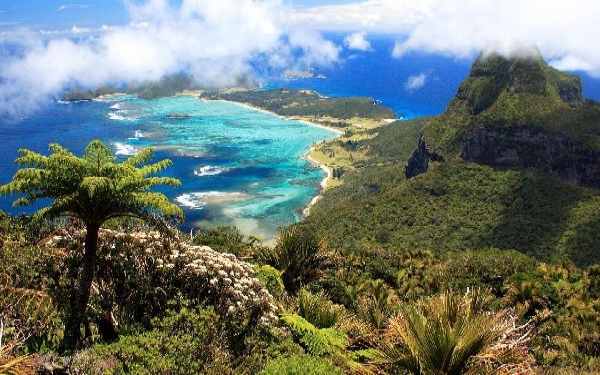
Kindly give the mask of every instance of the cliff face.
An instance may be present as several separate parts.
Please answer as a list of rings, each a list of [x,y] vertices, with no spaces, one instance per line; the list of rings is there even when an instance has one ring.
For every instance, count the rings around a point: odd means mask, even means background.
[[[478,128],[472,132],[470,137],[463,142],[461,154],[462,159],[492,166],[507,167],[541,168],[553,176],[576,185],[600,189],[600,151],[591,150],[562,133],[550,133],[540,129],[528,127],[515,127],[493,128]]]
[[[510,59],[497,55],[481,55],[474,64],[469,75],[460,86],[455,97],[444,113],[423,128],[424,138],[418,147],[443,156],[447,159],[457,158],[497,167],[540,168],[554,176],[577,185],[600,189],[600,105],[584,99],[580,78],[559,71],[548,66],[537,51],[530,51]]]

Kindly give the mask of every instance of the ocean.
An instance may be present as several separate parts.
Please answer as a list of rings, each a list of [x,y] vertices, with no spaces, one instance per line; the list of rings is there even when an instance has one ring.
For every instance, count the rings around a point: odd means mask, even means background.
[[[47,154],[48,143],[58,142],[79,156],[90,140],[97,138],[109,145],[121,161],[143,147],[152,146],[156,151],[155,160],[170,158],[174,163],[164,174],[181,179],[182,185],[177,188],[164,188],[162,192],[184,209],[186,220],[182,228],[186,231],[201,226],[236,225],[243,233],[272,241],[279,228],[301,220],[301,211],[319,191],[324,172],[302,158],[312,144],[335,136],[334,131],[290,120],[232,103],[200,101],[192,97],[181,96],[154,100],[144,100],[129,96],[114,96],[104,100],[72,103],[53,102],[29,117],[17,121],[0,119],[0,183],[8,182],[17,170],[13,163],[20,147]],[[291,80],[271,77],[263,79],[263,88],[293,88],[312,89],[326,96],[369,96],[394,110],[399,118],[405,119],[441,113],[466,76],[475,57],[463,60],[417,53],[396,60],[390,56],[395,42],[392,37],[370,37],[372,48],[367,51],[343,51],[339,64],[312,68],[313,78]],[[600,101],[600,81],[583,74],[585,95]],[[14,197],[0,197],[0,209],[13,214],[30,213],[36,208],[11,208]],[[189,118],[167,118],[169,113],[187,113]],[[332,34],[327,36],[341,45],[344,36]]]

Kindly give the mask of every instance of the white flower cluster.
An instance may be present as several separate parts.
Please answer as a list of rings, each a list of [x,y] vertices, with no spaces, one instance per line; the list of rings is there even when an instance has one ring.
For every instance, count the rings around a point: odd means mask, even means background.
[[[195,282],[203,283],[209,293],[217,297],[218,303],[217,309],[222,311],[232,318],[241,318],[245,319],[251,316],[255,316],[261,325],[269,325],[278,319],[276,313],[277,307],[273,302],[273,298],[266,288],[255,276],[254,267],[249,263],[238,260],[235,255],[217,252],[206,246],[191,246],[183,244],[178,250],[173,250],[170,257],[172,262],[163,266],[171,268],[175,267],[175,263],[183,262],[185,271],[193,275]]]
[[[207,246],[194,246],[166,237],[155,231],[138,231],[131,233],[106,229],[102,229],[99,234],[99,254],[109,257],[134,252],[153,257],[158,267],[166,272],[182,272],[190,289],[198,291],[209,296],[216,310],[232,319],[250,321],[266,326],[277,320],[277,307],[273,302],[273,298],[266,288],[255,276],[254,267],[249,263],[238,260],[235,255],[216,252]],[[54,236],[48,240],[47,246],[56,247],[67,247],[75,244],[82,251],[85,234],[85,230],[79,230],[73,233]]]

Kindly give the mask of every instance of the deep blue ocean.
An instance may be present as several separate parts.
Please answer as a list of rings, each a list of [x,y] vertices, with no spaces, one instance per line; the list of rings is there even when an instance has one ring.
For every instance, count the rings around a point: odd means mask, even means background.
[[[164,174],[181,179],[181,187],[162,189],[169,198],[183,207],[186,215],[185,231],[193,227],[226,224],[236,225],[245,233],[272,240],[278,228],[300,220],[302,210],[318,192],[325,173],[302,158],[312,144],[336,136],[332,131],[285,119],[231,103],[200,101],[192,97],[175,97],[148,101],[129,96],[114,96],[101,101],[70,103],[53,102],[30,116],[17,121],[0,119],[0,183],[8,182],[16,171],[13,162],[20,147],[47,154],[48,143],[58,142],[79,156],[90,140],[97,138],[105,142],[122,160],[143,147],[152,146],[156,151],[156,160],[167,157],[175,163]],[[264,88],[297,88],[312,89],[326,96],[369,96],[392,108],[400,119],[441,113],[469,71],[474,58],[463,60],[417,53],[396,60],[390,56],[395,42],[391,37],[370,37],[372,49],[368,51],[344,51],[338,64],[325,67],[313,67],[314,78],[290,80],[279,78],[264,79]],[[585,95],[600,101],[600,81],[583,74]],[[10,207],[14,197],[0,197],[0,210],[16,214],[33,210]],[[409,78],[422,76],[421,84],[411,89],[406,86]],[[185,113],[191,116],[186,118],[167,118],[169,113]],[[340,45],[343,36],[328,35]]]

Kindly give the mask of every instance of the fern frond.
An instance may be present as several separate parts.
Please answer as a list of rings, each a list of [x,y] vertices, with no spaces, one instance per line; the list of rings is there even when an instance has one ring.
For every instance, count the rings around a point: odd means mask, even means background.
[[[143,176],[146,176],[156,174],[160,172],[166,168],[172,165],[172,161],[169,159],[164,159],[156,163],[142,167],[142,168],[139,169]]]
[[[139,154],[130,157],[122,163],[132,166],[138,166],[142,164],[146,163],[151,160],[154,154],[154,152],[152,148],[146,148],[142,150],[138,153]]]
[[[42,155],[36,152],[26,149],[19,149],[18,152],[19,157],[15,160],[15,164],[19,166],[24,166],[31,167],[33,166],[44,167],[48,159],[48,157]]]
[[[112,180],[106,177],[97,177],[85,177],[81,183],[81,189],[82,187],[90,198],[94,198],[98,193],[104,193],[110,190],[113,184]]]

